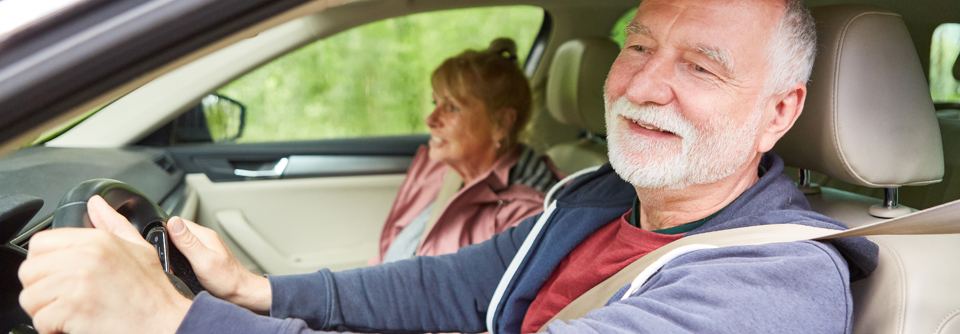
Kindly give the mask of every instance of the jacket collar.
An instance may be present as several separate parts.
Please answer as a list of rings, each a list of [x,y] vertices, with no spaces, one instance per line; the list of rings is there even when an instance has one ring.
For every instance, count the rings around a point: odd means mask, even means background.
[[[498,190],[508,187],[509,177],[511,167],[515,165],[519,159],[524,148],[522,145],[517,145],[516,147],[506,154],[505,154],[496,161],[491,169],[486,172],[469,184],[467,184],[463,187],[468,188],[478,184],[485,184],[490,188],[494,190]]]
[[[816,212],[812,211],[806,198],[789,177],[783,174],[784,163],[780,157],[770,151],[763,155],[760,164],[766,171],[762,177],[730,204],[718,215],[703,225],[686,234],[691,235],[708,232],[764,224],[791,223],[825,228],[846,229],[846,225]],[[595,207],[599,208],[622,207],[623,212],[629,209],[636,194],[632,185],[620,179],[608,163],[595,172],[574,180],[558,197],[558,208]],[[865,277],[877,267],[877,246],[863,237],[833,239],[830,243],[835,246],[848,261],[853,280]]]
[[[633,186],[620,178],[608,162],[595,172],[576,179],[557,196],[559,205],[566,205],[571,207],[594,206],[606,207],[613,206],[623,206],[629,209],[636,194]],[[770,151],[762,156],[759,167],[766,171],[754,185],[749,188],[736,200],[728,206],[729,214],[735,214],[739,208],[758,196],[773,196],[785,199],[784,201],[757,201],[762,205],[771,206],[767,209],[793,209],[810,210],[809,205],[802,193],[798,190],[790,179],[782,174],[784,165],[780,157]]]
[[[509,176],[511,167],[515,165],[519,159],[525,146],[519,145],[496,161],[493,167],[469,184],[465,184],[463,190],[456,197],[467,196],[464,200],[470,203],[478,203],[495,202],[504,198],[498,195],[497,192],[506,188],[509,186]],[[465,195],[469,193],[469,196]]]

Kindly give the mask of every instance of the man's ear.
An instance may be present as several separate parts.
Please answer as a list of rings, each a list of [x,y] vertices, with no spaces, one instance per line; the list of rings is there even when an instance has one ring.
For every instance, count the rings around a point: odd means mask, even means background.
[[[772,149],[776,142],[792,127],[799,116],[800,116],[804,106],[806,96],[807,88],[805,84],[798,82],[786,92],[771,97],[771,103],[767,106],[774,109],[760,136],[757,148],[758,152],[766,152]]]

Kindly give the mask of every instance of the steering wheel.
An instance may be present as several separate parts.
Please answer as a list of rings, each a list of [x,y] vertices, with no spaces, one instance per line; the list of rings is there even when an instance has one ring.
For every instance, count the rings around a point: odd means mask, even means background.
[[[93,227],[87,212],[87,200],[95,195],[99,195],[113,208],[131,222],[146,240],[156,248],[162,267],[173,285],[183,295],[192,299],[195,295],[204,289],[199,282],[188,261],[169,239],[165,224],[169,217],[163,209],[136,189],[122,182],[109,179],[93,179],[78,184],[64,196],[54,213],[52,224],[52,228],[71,227]]]

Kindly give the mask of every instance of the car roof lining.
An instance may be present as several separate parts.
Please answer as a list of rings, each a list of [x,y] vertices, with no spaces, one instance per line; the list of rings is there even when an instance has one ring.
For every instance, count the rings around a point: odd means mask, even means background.
[[[0,107],[13,106],[18,108],[2,109],[0,156],[16,149],[47,130],[72,119],[98,105],[106,103],[166,72],[202,55],[223,47],[253,31],[264,31],[270,23],[278,24],[302,15],[290,15],[311,6],[326,6],[330,3],[342,4],[343,0],[320,0],[299,6],[284,7],[299,2],[295,0],[280,1],[248,0],[245,7],[239,7],[240,15],[231,17],[218,26],[204,27],[193,27],[168,38],[175,43],[159,51],[164,43],[143,49],[146,41],[155,42],[150,36],[169,36],[171,30],[190,21],[166,21],[172,18],[180,19],[179,13],[196,9],[187,3],[177,2],[169,6],[154,6],[146,9],[134,8],[147,11],[126,18],[131,24],[143,28],[135,34],[119,29],[105,30],[97,24],[80,29],[70,38],[88,39],[100,34],[106,39],[95,45],[76,43],[67,45],[58,41],[35,53],[5,59],[6,66],[0,69],[0,73],[18,73],[5,79],[0,86],[6,88],[6,94],[0,94]],[[124,63],[108,65],[94,56],[109,51],[119,52],[113,46],[123,46],[125,50],[139,50]],[[224,1],[210,0],[204,11],[192,12],[189,17],[195,21],[202,14],[230,4]],[[71,63],[64,66],[34,60],[51,56]],[[5,49],[15,55],[17,47],[31,48],[31,45],[7,44]],[[107,36],[115,31],[125,32],[119,36]],[[221,20],[234,11],[219,14]],[[254,4],[263,5],[252,9],[247,7]],[[35,84],[19,82],[27,79]],[[46,76],[58,80],[43,80]]]

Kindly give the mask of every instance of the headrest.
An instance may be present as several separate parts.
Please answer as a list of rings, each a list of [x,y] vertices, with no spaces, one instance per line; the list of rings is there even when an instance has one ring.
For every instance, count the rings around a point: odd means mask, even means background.
[[[550,68],[546,91],[547,107],[553,117],[562,123],[579,127],[599,135],[605,135],[603,88],[608,73],[620,50],[619,46],[608,38],[580,38],[565,42],[557,50]]]
[[[774,151],[782,157],[787,165],[816,171],[856,185],[878,188],[898,187],[904,185],[921,185],[939,182],[944,172],[940,134],[934,108],[917,52],[900,15],[877,7],[861,5],[837,5],[812,8],[811,12],[817,23],[818,51],[803,112],[792,129],[774,146]]]

